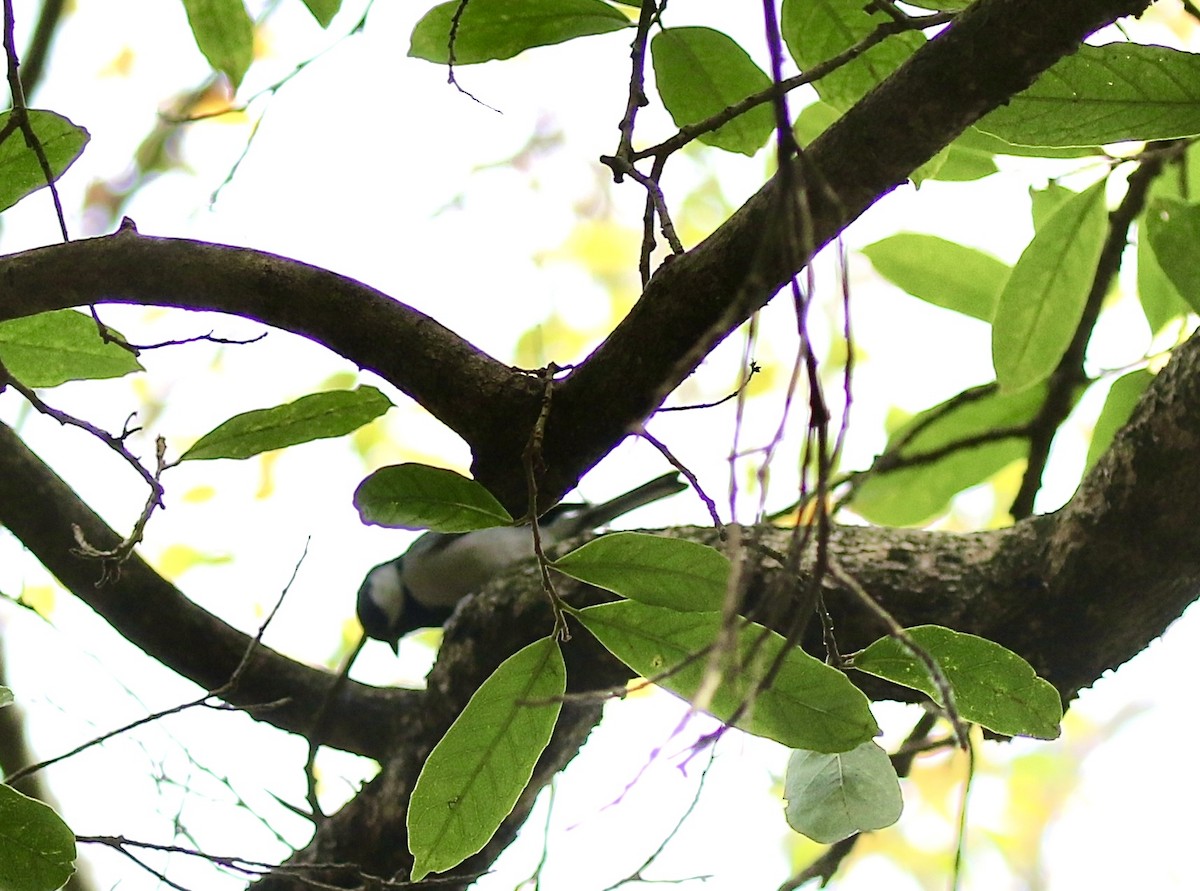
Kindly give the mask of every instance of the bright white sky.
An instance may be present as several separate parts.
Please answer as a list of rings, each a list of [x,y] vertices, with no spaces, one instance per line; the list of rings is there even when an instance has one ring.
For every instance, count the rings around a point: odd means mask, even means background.
[[[249,119],[196,126],[183,145],[190,173],[169,173],[142,191],[128,210],[143,233],[193,237],[265,249],[351,275],[427,312],[489,352],[507,360],[518,336],[555,309],[582,326],[606,318],[599,287],[578,267],[549,258],[578,224],[577,208],[611,197],[616,219],[637,228],[642,196],[633,184],[601,192],[595,157],[614,149],[627,81],[627,37],[607,36],[536,51],[510,62],[460,70],[462,84],[502,114],[477,105],[446,86],[444,70],[403,56],[421,5],[381,3],[364,32],[337,45],[273,98],[252,104],[250,120],[263,116],[257,139],[237,175],[210,208],[208,199],[246,143]],[[247,630],[254,630],[309,542],[307,557],[267,642],[299,658],[325,663],[338,648],[364,570],[403,549],[403,535],[359,526],[348,496],[368,468],[341,440],[303,446],[274,460],[188,464],[168,473],[169,509],[154,518],[143,552],[168,563],[179,544],[232,561],[187,570],[178,582],[194,599]],[[235,806],[230,787],[292,844],[303,844],[306,828],[263,791],[300,803],[304,750],[294,741],[236,715],[173,717],[51,769],[51,779],[75,831],[170,843],[172,821],[184,823],[206,851],[272,860],[284,851],[265,826]],[[1142,656],[1083,696],[1075,712],[1101,722],[1132,704],[1149,706],[1084,764],[1083,783],[1047,845],[1050,887],[1183,887],[1185,836],[1170,804],[1200,797],[1196,773],[1179,770],[1198,727],[1178,682],[1195,641],[1195,621],[1185,619]],[[163,99],[202,81],[207,67],[190,42],[181,5],[141,0],[81,0],[59,37],[48,80],[34,101],[90,129],[93,143],[61,183],[73,237],[92,235],[79,215],[88,184],[119,177]],[[638,866],[686,806],[705,760],[685,757],[699,724],[671,740],[680,712],[660,695],[616,708],[558,789],[545,888],[601,888]],[[13,687],[30,715],[35,749],[47,757],[130,720],[194,697],[193,687],[156,668],[66,595],[58,596],[51,626],[18,609],[0,609]],[[149,354],[139,381],[65,386],[46,395],[52,403],[116,430],[143,398],[162,408],[147,424],[179,450],[231,414],[296,398],[349,367],[296,337],[272,332],[267,344],[219,351],[194,346]],[[864,259],[851,257],[855,328],[866,358],[857,371],[855,424],[868,433],[851,445],[850,460],[862,467],[883,444],[882,420],[890,404],[915,411],[991,376],[986,326],[918,303],[880,284]],[[770,786],[784,766],[780,747],[734,734],[722,746],[703,806],[650,875],[661,878],[713,875],[704,888],[774,887],[787,876],[786,827]],[[966,202],[938,183],[898,190],[850,230],[846,243],[862,246],[900,227],[958,238],[1014,260],[1029,235],[1026,185],[1044,185],[1047,168],[979,184]],[[86,439],[24,415],[14,393],[0,395],[0,410],[116,527],[126,529],[146,497],[136,478]],[[262,53],[239,96],[250,97],[345,32],[364,7],[353,0],[326,35],[295,0],[284,0],[265,31]],[[367,452],[370,466],[417,457],[466,467],[465,448],[398,395],[382,441]],[[657,420],[654,427],[719,495],[727,489],[728,413]],[[258,332],[236,321],[113,309],[105,319],[142,342],[216,329],[224,337]],[[584,482],[584,495],[602,499],[662,470],[648,446],[625,445]],[[47,196],[42,193],[5,214],[1,248],[5,253],[58,240]],[[1128,300],[1097,340],[1096,367],[1119,367],[1139,357],[1150,338]],[[730,31],[761,58],[756,24],[733,4],[702,2],[671,7],[672,24],[707,23]],[[368,648],[356,674],[377,683],[416,683],[427,666],[428,650],[410,642],[398,664],[381,645]],[[1042,508],[1051,509],[1069,497],[1090,420],[1083,410],[1055,459],[1062,482],[1049,485]],[[0,540],[0,589],[9,595],[49,585],[48,576],[8,540]],[[740,344],[730,343],[688,383],[688,397],[722,395],[735,378]],[[762,181],[766,156],[718,160],[725,197],[736,205]],[[531,832],[479,887],[511,888],[534,870],[541,839]],[[149,888],[155,883],[117,855],[90,850],[100,887]],[[772,342],[755,354],[787,377],[792,323],[781,303],[763,324]],[[499,166],[538,130],[564,133],[565,144],[524,171]],[[332,756],[322,762],[328,799],[344,799],[371,766]],[[636,516],[639,525],[706,521],[698,503],[683,496]],[[745,441],[760,446],[778,422],[778,399],[752,400]],[[915,812],[901,826],[949,857],[944,824]],[[226,888],[209,871],[173,857],[170,877],[192,888]],[[907,887],[898,876],[866,863],[842,888]],[[705,172],[695,160],[679,159],[665,186],[679,200]],[[985,845],[966,887],[999,888]],[[983,781],[977,808],[981,826],[996,816],[1000,791]],[[607,809],[659,745],[664,751],[618,807]],[[643,115],[647,140],[674,130],[651,109]],[[966,515],[988,516],[991,498],[980,494],[964,500]],[[788,502],[786,459],[777,468],[777,504]],[[18,21],[30,27],[35,3],[17,2]],[[1138,857],[1095,857],[1096,850],[1132,850]]]

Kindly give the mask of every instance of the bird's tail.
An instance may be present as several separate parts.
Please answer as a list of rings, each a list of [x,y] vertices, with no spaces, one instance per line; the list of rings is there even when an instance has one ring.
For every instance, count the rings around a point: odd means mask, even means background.
[[[563,538],[569,538],[586,530],[598,528],[631,511],[689,488],[688,484],[680,479],[679,472],[671,472],[648,482],[630,491],[601,504],[593,505],[584,505],[580,511],[569,519],[567,533]]]

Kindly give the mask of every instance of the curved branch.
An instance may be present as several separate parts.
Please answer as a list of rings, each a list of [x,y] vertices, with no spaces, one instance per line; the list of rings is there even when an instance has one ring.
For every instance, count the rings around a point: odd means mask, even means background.
[[[101,563],[72,553],[73,524],[90,544],[109,549],[122,539],[79,499],[69,486],[23,444],[10,428],[0,423],[0,521],[63,584],[131,642],[152,657],[207,690],[215,690],[229,683],[253,640],[194,604],[135,554],[122,564],[119,576],[99,585]],[[334,676],[295,662],[259,644],[234,689],[222,692],[222,699],[284,730],[310,736]],[[320,743],[381,759],[407,742],[411,728],[405,716],[419,709],[423,694],[411,690],[375,688],[355,682],[346,683],[321,724]]]
[[[182,239],[142,236],[130,225],[112,235],[40,248],[0,258],[0,278],[6,298],[0,306],[0,320],[79,305],[108,302],[161,305],[234,314],[302,335],[377,373],[422,404],[468,442],[474,452],[522,448],[540,403],[541,385],[487,355],[428,316],[348,277],[262,251]],[[515,422],[522,416],[530,417],[527,426]]]

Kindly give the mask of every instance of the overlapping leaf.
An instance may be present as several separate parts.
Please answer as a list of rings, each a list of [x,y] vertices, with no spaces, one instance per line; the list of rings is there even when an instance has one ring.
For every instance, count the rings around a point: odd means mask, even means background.
[[[911,295],[936,305],[972,316],[988,322],[992,320],[998,298],[1010,271],[1007,265],[989,254],[930,235],[911,233],[898,233],[864,247],[861,252],[869,258],[878,273]]]
[[[1071,342],[1081,317],[1094,279],[1107,228],[1104,180],[1062,204],[1035,234],[1011,272],[999,299],[993,324],[992,352],[997,379],[1002,389],[1016,392],[1048,379]]]
[[[504,661],[472,697],[466,707],[427,758],[412,793],[407,814],[409,846],[414,858],[412,881],[417,882],[430,873],[447,870],[482,849],[511,810],[532,775],[535,764],[548,743],[559,713],[566,680],[565,666],[556,640],[544,639],[529,645]]]
[[[0,784],[0,889],[7,891],[53,891],[64,885],[73,873],[76,854],[75,837],[71,830],[49,806],[26,796],[6,784]]]
[[[887,452],[894,452],[908,465],[872,475],[856,490],[851,509],[873,522],[894,526],[918,524],[945,510],[954,494],[982,482],[1002,468],[1027,454],[1027,442],[1019,436],[983,439],[1028,423],[1036,415],[1045,397],[1044,385],[1017,393],[1007,394],[991,389],[974,388],[913,417],[890,437]]]
[[[341,436],[350,433],[386,412],[393,405],[384,394],[374,387],[365,386],[350,390],[338,390],[307,395],[284,405],[243,413],[230,419],[203,436],[184,453],[181,460],[203,460],[221,458],[243,459],[265,452],[319,439]]]
[[[715,611],[720,609],[726,595],[730,570],[729,559],[710,547],[686,540],[633,532],[617,532],[597,538],[554,562],[555,569],[573,578],[649,605],[667,607],[680,611]]]
[[[0,211],[8,209],[26,196],[48,185],[44,169],[36,151],[26,143],[26,139],[19,128],[10,129],[13,112],[0,112],[0,130],[9,133],[0,146]],[[56,181],[82,153],[90,138],[88,132],[58,113],[41,110],[27,110],[28,121],[51,171],[51,179]]]
[[[485,487],[475,481],[449,470],[411,463],[381,468],[370,475],[359,485],[354,495],[354,503],[364,524],[415,530],[428,529],[441,532],[454,533],[511,524],[514,519]]]
[[[182,0],[196,44],[214,70],[224,73],[236,91],[253,59],[253,23],[242,0]]]
[[[886,828],[898,820],[903,809],[903,800],[896,772],[887,753],[873,741],[868,741],[847,752],[830,754],[798,750],[790,755],[784,781],[785,817],[792,828],[818,843],[831,844],[857,833]]]
[[[651,40],[651,53],[657,87],[664,104],[677,126],[682,127],[702,121],[749,96],[770,87],[770,77],[758,67],[742,47],[724,33],[706,27],[679,27],[663,29]],[[699,136],[700,141],[728,151],[752,155],[767,142],[774,128],[773,114],[770,104],[762,104],[737,117],[713,131]]]
[[[56,310],[0,323],[0,360],[16,379],[29,387],[44,388],[53,387],[69,381],[112,378],[143,370],[135,355],[128,349],[101,337],[94,319],[73,310]],[[113,330],[109,330],[114,336],[121,337]]]
[[[998,643],[932,624],[907,629],[913,641],[935,659],[953,689],[956,707],[962,718],[1004,735],[1023,735],[1043,739],[1056,739],[1061,733],[1062,705],[1060,695],[1049,682],[1039,677],[1027,661]],[[922,691],[941,704],[940,695],[924,664],[895,638],[887,637],[875,642],[853,658],[855,669]]]
[[[1147,44],[1113,43],[1098,47],[1085,45],[1050,68],[1032,86],[980,120],[975,126],[1010,143],[1029,146],[1086,147],[1126,141],[1149,141],[1200,135],[1200,55]]]
[[[451,60],[451,45],[455,64],[462,65],[510,58],[529,48],[558,43],[580,37],[610,32],[632,26],[629,17],[601,0],[471,0],[466,4],[451,0],[433,8],[417,23],[412,34],[409,56],[445,64]]]
[[[1128,373],[1117,379],[1110,388],[1104,405],[1094,427],[1086,458],[1086,468],[1090,469],[1108,448],[1116,434],[1127,422],[1138,400],[1155,375],[1142,368]]]
[[[750,622],[739,625],[731,651],[712,661],[707,655],[721,636],[721,613],[683,613],[628,600],[582,609],[578,618],[603,645],[635,671],[691,701],[705,685],[711,664],[721,669],[721,682],[703,708],[724,721],[739,715],[736,725],[747,731],[779,741],[787,746],[825,752],[848,751],[879,732],[864,695],[840,672],[794,647],[787,647],[783,637]],[[776,669],[769,685],[756,689],[768,671]]]

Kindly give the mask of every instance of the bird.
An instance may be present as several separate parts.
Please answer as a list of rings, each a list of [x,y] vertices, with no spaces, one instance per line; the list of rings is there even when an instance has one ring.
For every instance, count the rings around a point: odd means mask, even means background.
[[[427,532],[416,539],[404,554],[373,567],[366,575],[357,593],[357,616],[366,636],[385,642],[398,654],[399,640],[407,634],[420,628],[439,627],[450,617],[459,601],[483,588],[498,573],[517,562],[534,557],[532,532],[528,525],[494,527],[462,533]],[[567,540],[610,523],[615,518],[688,488],[673,471],[601,504],[560,503],[539,519],[539,531],[543,547]]]

